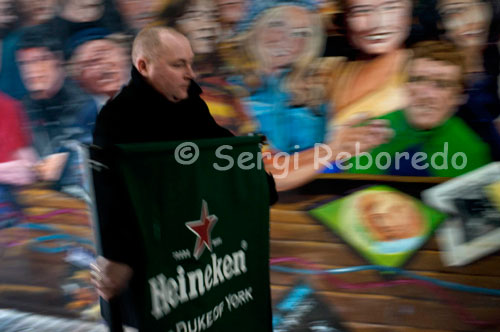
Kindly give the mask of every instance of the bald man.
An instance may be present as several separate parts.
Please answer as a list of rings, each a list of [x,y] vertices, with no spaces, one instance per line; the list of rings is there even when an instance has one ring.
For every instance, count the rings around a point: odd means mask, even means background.
[[[92,150],[92,158],[102,166],[94,170],[94,183],[102,247],[102,255],[92,267],[92,279],[101,297],[107,301],[117,296],[122,306],[122,315],[128,325],[142,328],[136,314],[140,309],[135,307],[141,289],[135,282],[137,276],[144,272],[143,263],[144,252],[139,237],[139,227],[128,207],[130,206],[124,193],[123,186],[117,179],[114,163],[107,152],[116,144],[137,143],[182,140],[190,140],[233,136],[229,131],[216,124],[205,103],[200,97],[201,89],[193,80],[195,76],[192,65],[194,55],[189,42],[186,37],[174,30],[162,27],[153,27],[142,30],[133,42],[132,53],[133,65],[130,82],[119,94],[105,105],[97,118],[94,135],[94,145],[98,147]],[[278,200],[273,179],[269,176],[269,186],[271,202]]]

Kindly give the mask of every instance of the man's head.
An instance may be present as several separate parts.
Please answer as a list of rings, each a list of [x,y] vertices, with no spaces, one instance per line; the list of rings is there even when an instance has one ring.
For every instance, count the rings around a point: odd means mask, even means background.
[[[215,4],[217,7],[219,14],[219,18],[222,24],[234,25],[242,19],[244,15],[248,5],[247,0],[216,0]]]
[[[174,25],[177,30],[186,36],[189,40],[193,49],[198,55],[203,54],[208,54],[213,53],[216,49],[216,43],[219,30],[219,24],[215,16],[215,9],[211,3],[203,0],[190,0],[186,4],[181,15],[175,19]]]
[[[35,28],[30,28],[25,31],[19,42],[16,58],[19,65],[22,79],[28,91],[33,99],[46,99],[50,98],[58,92],[62,86],[65,76],[63,65],[63,61],[62,48],[58,40],[48,34],[48,31],[39,26]]]
[[[187,38],[178,32],[172,29],[163,27],[152,27],[144,29],[138,34],[133,43],[132,56],[133,64],[146,81],[169,100],[173,102],[178,102],[188,97],[188,89],[191,81],[195,76],[192,67],[194,55],[189,42]]]
[[[439,126],[446,122],[456,111],[462,100],[463,78],[465,71],[463,55],[451,43],[440,41],[428,41],[416,44],[413,48],[413,56],[408,69],[409,80],[407,84],[407,88],[409,100],[409,106],[405,111],[406,117],[409,123],[414,127],[418,129],[425,130],[431,129]]]
[[[13,0],[0,0],[0,38],[7,34],[15,25],[18,20],[19,16],[18,15],[18,11],[16,7],[16,2]]]
[[[341,3],[344,8],[345,23],[347,28],[347,34],[352,45],[364,53],[371,55],[377,55],[387,53],[401,47],[409,34],[412,16],[412,4],[411,0],[342,0]]]
[[[128,26],[135,31],[138,31],[145,27],[151,23],[156,19],[158,12],[159,8],[163,2],[159,0],[114,0],[115,5],[118,10]]]
[[[90,22],[95,21],[99,19],[103,16],[105,8],[105,0],[62,0],[61,3],[62,6],[60,16],[70,21],[75,22]]]
[[[23,23],[27,25],[36,25],[44,23],[48,21],[54,17],[57,9],[57,0],[22,0],[18,3],[20,3],[23,16]]]
[[[425,230],[424,219],[415,203],[409,198],[397,192],[374,192],[370,193],[366,193],[358,198],[357,202],[358,212],[364,225],[376,241],[391,241],[405,239],[422,235]]]
[[[124,44],[118,39],[118,36],[110,35],[102,29],[91,29],[83,30],[76,34],[71,47],[73,48],[70,61],[71,75],[84,89],[92,94],[101,95],[114,96],[119,89],[125,84],[128,77],[129,67],[126,48]]]

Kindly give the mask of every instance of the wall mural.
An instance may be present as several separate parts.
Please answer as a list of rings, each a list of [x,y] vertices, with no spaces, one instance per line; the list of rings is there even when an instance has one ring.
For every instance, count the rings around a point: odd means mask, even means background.
[[[84,165],[86,145],[90,145],[95,119],[103,105],[128,82],[131,67],[130,49],[134,34],[147,25],[173,26],[187,36],[196,55],[194,66],[203,94],[216,121],[237,135],[262,134],[266,136],[264,164],[275,176],[279,190],[293,189],[307,183],[324,173],[381,174],[385,175],[455,177],[500,159],[499,87],[500,57],[500,7],[498,2],[477,0],[150,0],[0,0],[0,261],[15,266],[18,255],[28,255],[33,261],[46,254],[57,268],[34,285],[19,276],[0,274],[0,293],[10,288],[26,294],[26,298],[54,291],[55,304],[64,304],[69,314],[96,314],[96,298],[85,278],[87,263],[92,258],[91,201],[88,172]],[[320,154],[322,163],[315,162]]]

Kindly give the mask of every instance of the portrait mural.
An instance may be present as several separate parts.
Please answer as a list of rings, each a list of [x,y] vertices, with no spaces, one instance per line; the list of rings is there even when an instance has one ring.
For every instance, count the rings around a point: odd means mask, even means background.
[[[132,66],[130,52],[132,39],[145,26],[169,26],[187,35],[195,55],[193,68],[204,99],[216,121],[236,135],[264,135],[263,156],[265,168],[274,175],[278,190],[284,191],[298,188],[319,178],[368,175],[427,177],[456,177],[500,159],[500,4],[492,0],[101,0],[0,0],[0,250],[11,253],[14,248],[22,248],[25,254],[50,254],[58,267],[57,275],[44,278],[51,281],[37,286],[55,290],[55,303],[74,315],[96,316],[97,299],[86,280],[88,262],[94,257],[92,225],[92,192],[85,152],[91,143],[95,120],[101,108],[128,83]],[[368,194],[357,201],[359,227],[363,227],[367,239],[378,241],[380,250],[391,250],[390,241],[413,243],[429,231],[419,209],[407,198],[391,193],[378,196]],[[71,245],[56,241],[44,242],[44,236],[63,232]],[[408,216],[411,226],[397,224],[395,209]],[[70,280],[78,280],[75,287],[61,288],[55,284],[71,284]],[[24,287],[26,297],[33,296],[32,288]],[[29,285],[29,281],[19,278],[19,284]]]

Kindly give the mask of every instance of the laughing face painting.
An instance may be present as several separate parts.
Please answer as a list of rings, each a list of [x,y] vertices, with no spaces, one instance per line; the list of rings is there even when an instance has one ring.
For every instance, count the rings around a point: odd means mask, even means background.
[[[409,0],[346,0],[346,20],[349,39],[352,45],[366,54],[373,55],[378,55],[387,53],[401,47],[408,35],[410,27],[411,17],[411,4]]]
[[[437,9],[441,17],[443,25],[446,31],[446,36],[456,45],[461,48],[473,47],[477,46],[482,47],[487,41],[489,27],[491,20],[491,6],[486,2],[475,0],[438,0]]]

